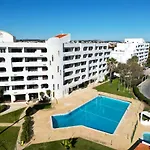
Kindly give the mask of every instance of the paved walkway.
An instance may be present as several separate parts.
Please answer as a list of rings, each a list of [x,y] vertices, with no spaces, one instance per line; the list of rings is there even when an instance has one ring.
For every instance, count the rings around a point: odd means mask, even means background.
[[[138,119],[138,113],[142,111],[144,107],[142,103],[136,100],[132,99],[105,93],[101,92],[97,92],[96,90],[92,89],[92,84],[91,86],[85,89],[81,89],[73,92],[72,94],[67,97],[60,99],[58,105],[54,100],[53,104],[53,108],[52,108],[48,110],[41,110],[34,114],[34,136],[30,142],[29,141],[28,145],[32,144],[45,142],[52,141],[69,138],[72,137],[80,137],[99,143],[106,145],[119,150],[127,150],[131,145],[131,138],[135,124]],[[69,112],[73,109],[81,105],[95,97],[99,94],[116,98],[131,102],[131,103],[122,120],[121,121],[114,134],[108,134],[104,132],[93,130],[83,126],[79,126],[68,128],[63,128],[53,129],[52,127],[52,123],[50,117],[51,115]]]
[[[4,126],[5,127],[11,126],[13,123],[0,123],[0,127]],[[17,123],[12,126],[18,126],[18,127],[22,126],[18,123]]]
[[[1,115],[3,115],[14,111],[25,107],[27,106],[26,103],[18,103],[20,104],[14,103],[5,103],[11,106],[10,107],[8,110],[7,110],[1,113],[0,114]]]

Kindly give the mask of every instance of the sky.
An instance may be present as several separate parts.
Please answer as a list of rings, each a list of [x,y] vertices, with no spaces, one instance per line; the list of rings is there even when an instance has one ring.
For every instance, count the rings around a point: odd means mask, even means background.
[[[125,38],[143,38],[148,41],[150,41],[150,0],[0,0],[0,30],[8,32],[15,36],[18,39],[47,39],[58,34],[63,33],[70,33],[73,40],[89,39],[110,40],[122,40]]]

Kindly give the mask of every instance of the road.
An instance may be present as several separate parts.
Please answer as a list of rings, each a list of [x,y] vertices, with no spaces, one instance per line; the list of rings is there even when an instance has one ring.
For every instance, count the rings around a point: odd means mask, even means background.
[[[147,79],[139,85],[139,89],[142,94],[146,97],[150,99],[150,78]]]

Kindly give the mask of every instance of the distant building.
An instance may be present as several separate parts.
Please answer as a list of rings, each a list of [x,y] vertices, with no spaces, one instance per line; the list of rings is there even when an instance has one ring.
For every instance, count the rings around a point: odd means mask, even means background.
[[[125,38],[124,43],[117,43],[117,45],[114,49],[113,51],[112,49],[111,56],[109,56],[115,58],[118,62],[125,63],[126,63],[128,59],[129,59],[133,56],[137,56],[138,58],[139,64],[141,64],[145,63],[148,57],[149,47],[149,43],[146,43],[143,38],[139,38],[135,39],[126,39]]]
[[[110,55],[110,51],[111,51],[108,47],[108,43],[103,43],[100,41],[87,40],[77,41],[71,41],[70,34],[61,34],[51,38],[47,40],[16,40],[15,37],[8,33],[0,30],[0,86],[4,87],[5,92],[4,93],[5,98],[8,98],[12,102],[16,102],[22,100],[26,101],[34,99],[40,98],[40,92],[46,93],[46,90],[51,90],[51,98],[59,98],[63,97],[68,94],[73,90],[91,82],[96,82],[100,81],[104,79],[105,74],[107,74],[107,66],[106,62]]]

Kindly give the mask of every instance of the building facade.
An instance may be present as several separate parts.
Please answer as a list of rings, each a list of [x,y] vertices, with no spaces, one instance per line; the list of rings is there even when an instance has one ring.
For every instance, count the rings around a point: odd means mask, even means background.
[[[124,43],[117,43],[117,45],[114,49],[113,51],[112,49],[111,56],[109,56],[115,58],[118,62],[125,63],[126,63],[128,59],[129,59],[133,56],[137,56],[138,58],[139,64],[144,64],[146,61],[148,57],[149,47],[149,43],[147,43],[143,40],[145,39],[138,38],[136,39],[126,39],[125,38]]]
[[[34,99],[40,98],[40,92],[44,92],[46,94],[47,89],[51,91],[51,98],[60,98],[69,94],[73,90],[91,82],[97,82],[103,80],[105,75],[107,72],[107,66],[106,62],[110,55],[110,50],[107,43],[95,43],[83,41],[71,41],[70,34],[61,34],[51,38],[47,40],[17,40],[10,34],[4,31],[0,31],[0,86],[4,88],[4,98],[10,100],[12,102],[16,102],[22,100],[26,101]]]

